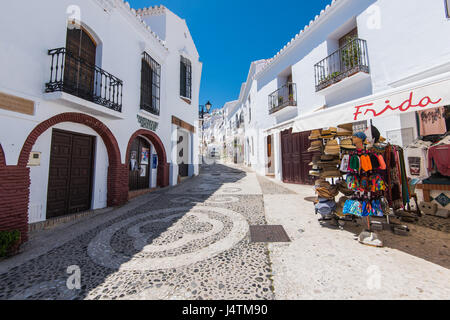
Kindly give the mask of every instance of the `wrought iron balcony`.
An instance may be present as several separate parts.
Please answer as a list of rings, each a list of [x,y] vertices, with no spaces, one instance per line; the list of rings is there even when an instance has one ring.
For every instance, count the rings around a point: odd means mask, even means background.
[[[109,109],[120,112],[122,111],[123,82],[118,78],[98,67],[90,64],[69,52],[65,48],[51,49],[48,52],[52,59],[50,76],[50,80],[46,85],[46,93],[57,92],[64,92],[103,106]]]
[[[314,66],[315,70],[315,78],[316,92],[326,88],[338,82],[359,72],[369,73],[369,62],[367,46],[367,42],[361,39],[355,38],[321,61]]]
[[[269,114],[272,114],[286,107],[290,106],[297,107],[297,91],[295,83],[288,83],[269,95]]]

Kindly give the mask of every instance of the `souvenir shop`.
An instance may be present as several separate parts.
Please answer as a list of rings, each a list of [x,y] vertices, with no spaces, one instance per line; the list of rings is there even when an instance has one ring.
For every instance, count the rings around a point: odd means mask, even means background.
[[[347,221],[362,219],[365,230],[360,234],[359,239],[361,243],[374,246],[383,246],[382,241],[374,231],[382,230],[388,226],[395,233],[404,235],[408,233],[408,227],[402,223],[394,214],[399,209],[404,209],[405,214],[410,212],[411,192],[408,178],[406,174],[403,149],[398,146],[387,144],[385,138],[381,137],[378,130],[373,126],[369,127],[370,134],[354,131],[354,126],[350,123],[336,127],[324,128],[320,130],[313,130],[310,137],[311,147],[308,151],[317,153],[310,164],[312,168],[310,175],[317,177],[314,189],[317,197],[314,201],[316,211],[321,217],[318,221],[325,221],[336,220],[341,227]]]
[[[320,221],[336,221],[341,227],[348,221],[360,221],[363,227],[358,240],[363,244],[382,248],[383,242],[376,231],[389,230],[396,234],[408,236],[409,232],[406,222],[414,222],[421,218],[423,214],[435,214],[440,209],[440,216],[444,218],[448,217],[448,210],[432,205],[433,187],[441,193],[437,199],[442,201],[442,208],[449,204],[446,192],[450,189],[450,157],[448,125],[448,117],[450,101],[450,80],[446,79],[415,88],[409,88],[375,96],[317,112],[305,117],[294,124],[294,133],[314,129],[310,135],[311,145],[308,151],[315,153],[309,174],[316,177],[314,205]],[[400,146],[389,143],[372,124],[372,119],[386,118],[390,116],[402,115],[410,112],[415,112],[419,130],[418,139],[404,148]],[[356,124],[364,120],[368,125],[363,131]],[[418,196],[419,190],[423,190],[423,198]]]

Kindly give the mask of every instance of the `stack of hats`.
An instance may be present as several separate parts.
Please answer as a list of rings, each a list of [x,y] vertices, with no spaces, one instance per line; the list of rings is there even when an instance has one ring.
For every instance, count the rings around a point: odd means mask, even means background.
[[[308,164],[311,166],[312,166],[312,168],[309,172],[309,174],[313,176],[318,176],[318,178],[323,170],[318,164],[321,159],[321,156],[319,155],[314,155],[311,163]]]
[[[341,137],[343,136],[347,136],[351,137],[353,134],[353,126],[350,122],[350,124],[339,125],[337,131],[337,136]]]
[[[348,198],[344,196],[340,198],[337,204],[336,211],[336,215],[340,217],[344,217],[343,209],[345,204],[348,199]]]
[[[319,200],[322,199],[333,200],[334,202],[334,199],[339,193],[336,186],[332,185],[327,181],[323,179],[318,179],[315,183],[315,188],[316,192],[318,195]]]
[[[310,137],[309,135],[309,140],[316,140],[320,139],[321,132],[319,131],[321,130],[312,130],[311,133]]]
[[[322,168],[323,170],[320,176],[323,178],[328,178],[341,177],[342,175],[340,171],[340,170],[336,167],[340,165],[340,161],[338,155],[334,156],[335,155],[322,155],[321,159],[318,163]]]
[[[321,152],[323,147],[323,145],[322,140],[314,140],[316,141],[312,141],[311,144],[310,148],[306,151],[310,152]]]
[[[340,143],[340,147],[341,149],[350,150],[355,150],[356,148],[357,147],[353,144],[353,140],[349,138],[345,139],[342,139]]]
[[[358,133],[354,133],[352,138],[353,140],[353,142],[357,149],[364,149],[364,144],[367,138],[366,134],[363,132],[356,132]]]
[[[332,139],[336,136],[337,132],[337,128],[333,127],[329,127],[331,128],[325,128],[322,130],[320,138],[325,139]]]
[[[328,141],[325,147],[325,151],[324,149],[325,154],[330,155],[339,155],[340,153],[340,147],[338,141],[335,139],[331,139],[333,140]]]

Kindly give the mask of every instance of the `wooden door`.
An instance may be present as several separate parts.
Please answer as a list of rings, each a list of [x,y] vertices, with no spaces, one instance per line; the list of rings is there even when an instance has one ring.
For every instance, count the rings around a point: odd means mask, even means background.
[[[308,175],[311,168],[309,165],[312,159],[313,154],[307,151],[310,146],[309,136],[311,132],[305,132],[292,134],[292,130],[286,130],[281,133],[282,145],[282,159],[283,181],[287,183],[305,184],[309,185],[314,183],[314,178]]]
[[[93,163],[93,159],[94,137],[58,130],[53,130],[51,148],[49,178],[47,200],[47,218],[51,218],[65,215],[89,210],[91,206]]]
[[[77,29],[68,29],[67,31],[65,68],[64,79],[66,89],[71,93],[87,100],[92,100],[94,92],[95,64],[96,60],[96,44],[87,32],[81,28]]]
[[[148,189],[150,184],[149,182],[150,172],[150,145],[144,138],[138,137],[133,141],[130,152],[129,159],[130,157],[129,172],[129,190],[132,191],[146,189]],[[146,158],[142,156],[144,152],[148,152],[148,156]]]

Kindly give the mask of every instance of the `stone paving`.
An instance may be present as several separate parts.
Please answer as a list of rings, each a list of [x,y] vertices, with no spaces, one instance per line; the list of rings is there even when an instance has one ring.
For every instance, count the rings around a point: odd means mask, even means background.
[[[218,165],[208,167],[200,176],[187,180],[177,187],[140,197],[139,204],[122,210],[121,214],[114,216],[108,213],[99,218],[95,227],[88,220],[79,223],[83,226],[67,226],[46,236],[46,241],[60,244],[35,257],[26,252],[11,259],[16,261],[0,263],[0,299],[273,299],[270,263],[266,244],[257,244],[249,242],[249,225],[266,224],[264,213],[262,193],[255,174]],[[69,276],[66,269],[70,266],[79,266],[81,273],[81,290],[68,290],[66,283]],[[73,239],[61,240],[66,233],[73,233]]]
[[[398,236],[386,231],[380,233],[385,244],[385,248],[374,248],[361,245],[354,238],[362,226],[353,223],[345,226],[344,230],[331,226],[320,226],[311,203],[303,199],[314,194],[310,186],[288,185],[257,175],[247,168],[217,164],[203,167],[200,175],[185,181],[177,187],[164,189],[135,199],[123,207],[110,210],[47,230],[33,233],[22,254],[0,262],[0,299],[80,299],[93,300],[218,299],[232,300],[297,299],[448,299],[450,295],[450,234],[415,224],[410,225],[411,235],[407,237]],[[292,242],[288,243],[251,243],[249,237],[249,225],[282,224]],[[67,284],[70,275],[67,271],[69,266],[79,266],[81,273],[81,289],[69,290]]]

